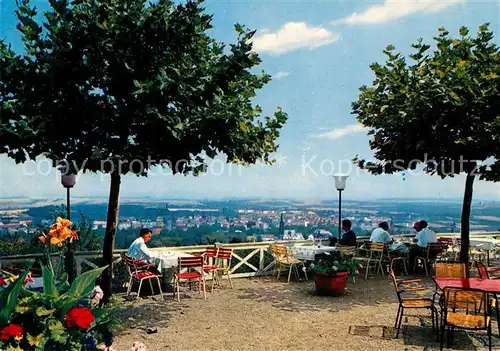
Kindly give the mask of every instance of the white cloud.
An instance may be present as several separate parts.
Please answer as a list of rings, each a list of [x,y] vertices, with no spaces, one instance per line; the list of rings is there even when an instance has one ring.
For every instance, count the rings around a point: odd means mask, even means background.
[[[341,138],[347,135],[348,135],[365,131],[366,129],[364,126],[358,123],[359,124],[354,124],[350,125],[340,128],[333,129],[327,132],[322,133],[315,135],[314,136],[314,137],[321,138],[328,138],[334,140]]]
[[[281,27],[277,32],[266,32],[261,34],[257,34],[253,39],[253,49],[258,52],[278,55],[305,48],[312,50],[325,45],[331,44],[339,39],[339,35],[322,27],[311,27],[303,22],[288,22]]]
[[[383,23],[417,13],[428,13],[437,12],[446,8],[454,6],[465,1],[466,0],[385,0],[384,4],[371,6],[361,13],[354,13],[342,19],[332,21],[331,24],[348,24],[352,25],[359,24],[376,24]]]
[[[281,71],[276,73],[272,76],[272,79],[277,80],[284,78],[290,75],[290,73],[288,72]]]

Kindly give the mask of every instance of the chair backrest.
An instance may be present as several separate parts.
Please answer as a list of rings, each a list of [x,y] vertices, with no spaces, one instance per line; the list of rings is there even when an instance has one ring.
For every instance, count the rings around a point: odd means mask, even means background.
[[[483,263],[476,261],[474,261],[475,264],[478,271],[479,276],[483,279],[489,279],[489,274],[487,268]]]
[[[385,251],[387,251],[387,244],[384,243],[370,242],[368,244],[368,249],[370,257],[370,258],[375,259],[382,259]]]
[[[120,255],[121,259],[125,264],[128,272],[130,276],[131,275],[135,273],[137,273],[138,269],[137,270],[136,260],[130,256],[126,253],[122,252]]]
[[[343,253],[343,254],[347,255],[351,255],[355,254],[357,249],[356,246],[337,246],[337,249]]]
[[[465,288],[461,289],[455,288],[445,288],[443,289],[444,303],[444,310],[446,321],[449,314],[453,314],[453,324],[460,325],[460,324],[467,325],[467,323],[460,323],[461,320],[466,321],[470,315],[478,316],[482,314],[484,318],[477,319],[477,325],[474,327],[481,328],[487,328],[487,317],[489,314],[490,307],[487,293],[481,290]]]
[[[204,258],[200,256],[196,256],[192,257],[179,257],[178,260],[178,270],[179,272],[183,269],[203,268],[204,264]]]
[[[228,248],[222,247],[218,249],[218,251],[217,258],[223,260],[230,260],[232,256],[233,250],[232,248]]]
[[[441,243],[437,242],[439,243],[428,243],[427,250],[427,259],[432,259],[430,258],[435,257],[438,255],[446,248],[446,244]]]
[[[205,257],[216,258],[219,250],[219,248],[212,246],[206,248],[204,253],[203,256]]]
[[[284,245],[280,245],[276,244],[278,245],[271,245],[271,249],[272,253],[277,257],[275,258],[281,258],[286,257],[288,256],[288,252],[286,247]]]
[[[449,278],[466,278],[466,264],[459,262],[436,262],[435,268],[436,272],[436,277]]]

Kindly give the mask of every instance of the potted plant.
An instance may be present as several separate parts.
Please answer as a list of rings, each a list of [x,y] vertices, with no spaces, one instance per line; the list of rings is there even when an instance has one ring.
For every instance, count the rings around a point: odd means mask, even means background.
[[[317,293],[321,295],[342,296],[345,292],[346,283],[349,277],[358,274],[357,265],[352,256],[344,254],[340,251],[334,251],[330,252],[327,252],[319,256],[319,258],[309,266],[310,271],[314,272],[314,279]]]
[[[66,273],[57,276],[52,266],[50,256],[51,246],[63,247],[68,241],[78,239],[77,232],[69,228],[73,225],[70,221],[58,218],[47,233],[41,236],[40,240],[46,244],[46,263],[40,262],[43,286],[42,291],[31,290],[25,285],[30,282],[29,273],[31,266],[23,273],[16,277],[3,271],[0,281],[0,350],[17,351],[27,350],[32,351],[44,350],[63,351],[80,351],[104,349],[112,345],[112,334],[111,329],[120,323],[112,317],[112,310],[99,308],[94,304],[89,304],[88,295],[94,291],[96,278],[101,274],[105,267],[92,270],[79,275],[69,286]]]

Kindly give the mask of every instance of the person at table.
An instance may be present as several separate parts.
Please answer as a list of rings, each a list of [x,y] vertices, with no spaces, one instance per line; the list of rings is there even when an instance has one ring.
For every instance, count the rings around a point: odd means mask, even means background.
[[[140,231],[140,236],[136,239],[134,241],[130,246],[128,250],[128,255],[137,260],[144,259],[148,261],[153,257],[146,244],[151,238],[152,234],[151,230],[147,228],[142,228]]]
[[[387,222],[380,222],[379,227],[375,229],[372,233],[370,237],[370,242],[381,243],[390,244],[393,240],[388,232],[389,230],[389,226]]]
[[[344,246],[356,246],[356,236],[355,232],[351,229],[352,225],[351,221],[347,219],[346,219],[342,221],[342,230],[345,232],[339,242],[339,245]]]
[[[429,243],[436,243],[438,242],[436,233],[428,228],[428,223],[424,220],[415,223],[413,227],[417,233],[415,239],[416,245],[413,245],[410,251],[409,257],[410,261],[410,270],[412,270],[414,266],[414,261],[417,256],[426,257],[427,253],[426,251]],[[438,253],[430,253],[433,255]]]

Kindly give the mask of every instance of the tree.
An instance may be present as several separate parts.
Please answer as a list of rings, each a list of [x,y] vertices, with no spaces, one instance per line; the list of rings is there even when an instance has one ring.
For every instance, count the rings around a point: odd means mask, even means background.
[[[461,262],[468,262],[469,238],[469,222],[474,180],[476,175],[485,180],[498,181],[500,173],[500,98],[500,56],[498,46],[493,43],[493,33],[488,30],[488,23],[480,26],[476,37],[469,36],[469,29],[461,27],[457,38],[452,38],[447,30],[440,28],[436,40],[436,50],[430,51],[430,45],[424,44],[422,39],[411,46],[415,51],[410,56],[412,63],[408,64],[402,54],[394,52],[395,48],[390,44],[384,52],[388,58],[384,65],[375,63],[370,66],[376,76],[371,87],[361,86],[358,100],[352,104],[352,110],[359,122],[369,128],[370,146],[375,152],[376,163],[355,157],[355,163],[374,174],[391,173],[410,169],[414,171],[419,163],[426,173],[439,175],[442,179],[462,173],[466,174],[461,223]]]
[[[271,154],[277,150],[276,140],[288,116],[279,107],[272,117],[262,117],[260,107],[251,105],[256,92],[271,80],[266,73],[255,74],[251,72],[261,61],[256,53],[252,52],[252,38],[255,32],[236,24],[237,41],[228,47],[208,36],[213,16],[205,14],[201,1],[190,1],[177,6],[173,1],[163,0],[148,4],[143,0],[74,0],[71,4],[66,0],[49,0],[51,8],[42,23],[36,19],[36,11],[27,0],[18,0],[18,25],[26,50],[25,54],[16,54],[5,42],[0,42],[0,62],[2,73],[0,80],[0,151],[20,163],[43,154],[67,172],[103,172],[110,175],[110,188],[103,254],[104,262],[110,266],[103,275],[102,283],[106,302],[111,293],[112,258],[117,221],[121,176],[128,174],[147,176],[156,165],[169,169],[174,174],[201,174],[206,168],[208,161],[219,154],[227,155],[227,162],[249,165],[258,161],[271,163]]]

